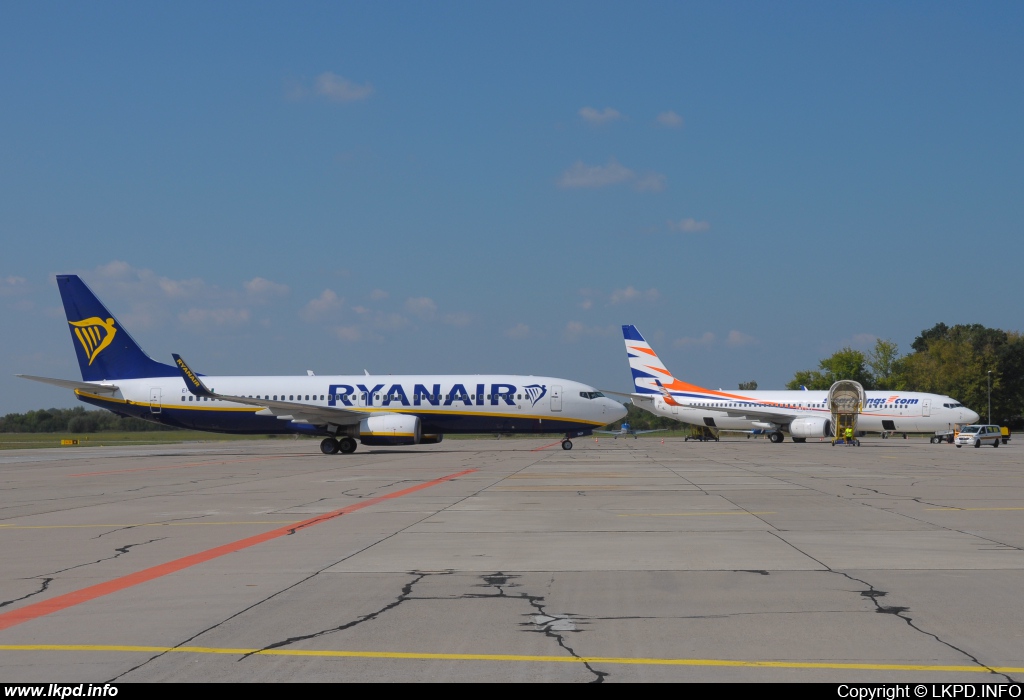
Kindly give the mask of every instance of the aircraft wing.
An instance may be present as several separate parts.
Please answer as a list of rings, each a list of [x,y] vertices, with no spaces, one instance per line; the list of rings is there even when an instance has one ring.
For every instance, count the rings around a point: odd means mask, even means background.
[[[629,431],[631,434],[636,435],[662,431],[667,430],[667,428],[663,428],[659,429],[634,430]]]
[[[278,419],[309,423],[315,425],[331,424],[338,425],[355,425],[370,413],[351,409],[325,406],[312,406],[295,402],[271,400],[250,397],[221,394],[210,391],[198,376],[188,366],[179,355],[173,354],[174,359],[181,372],[189,391],[196,396],[262,407],[256,415],[276,416]]]
[[[53,385],[68,389],[79,390],[89,393],[96,394],[113,394],[120,390],[118,386],[111,384],[99,384],[81,381],[57,379],[21,374],[16,374],[15,376],[29,380]]]

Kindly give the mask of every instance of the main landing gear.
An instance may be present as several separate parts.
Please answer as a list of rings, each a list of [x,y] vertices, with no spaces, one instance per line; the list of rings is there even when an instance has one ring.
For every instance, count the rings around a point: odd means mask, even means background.
[[[769,434],[769,438],[772,443],[782,443],[784,440],[784,433],[776,431]]]
[[[572,449],[573,445],[571,439],[566,438],[561,442],[562,449],[567,451]]]
[[[357,447],[356,441],[350,437],[345,437],[339,440],[329,437],[322,440],[320,447],[323,454],[335,454],[339,452],[343,454],[349,454],[354,452]]]

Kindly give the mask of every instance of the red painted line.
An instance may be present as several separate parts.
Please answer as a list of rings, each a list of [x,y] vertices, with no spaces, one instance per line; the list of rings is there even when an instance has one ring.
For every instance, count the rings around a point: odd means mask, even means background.
[[[542,450],[547,449],[556,445],[560,445],[563,441],[561,439],[557,441],[537,448],[535,448],[530,451],[538,451]]]
[[[150,568],[23,607],[0,615],[0,631],[9,628],[139,584],[144,583],[252,546],[296,532],[330,520],[392,499],[399,498],[477,471],[476,469],[469,469],[395,492],[377,497],[302,521],[155,566]]]
[[[284,457],[306,456],[308,455],[274,455],[276,456],[254,458],[238,460],[217,461],[190,463],[157,467],[136,468],[132,469],[91,472],[87,473],[79,473],[67,475],[69,478],[117,474],[138,472],[171,469],[188,468],[199,466],[218,465],[277,459]]]

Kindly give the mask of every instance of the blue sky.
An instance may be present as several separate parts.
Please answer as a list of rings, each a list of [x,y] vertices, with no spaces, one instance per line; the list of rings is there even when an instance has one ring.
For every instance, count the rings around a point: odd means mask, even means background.
[[[844,345],[868,350],[879,336],[907,348],[918,332],[942,320],[1019,330],[1024,209],[1024,6],[1020,3],[683,3],[38,3],[0,4],[0,363],[0,413],[76,404],[68,392],[15,379],[13,373],[79,377],[53,275],[78,272],[151,355],[164,362],[176,351],[207,374],[510,372],[566,377],[613,390],[631,389],[619,326],[634,322],[679,377],[716,388],[750,380],[774,389]]]

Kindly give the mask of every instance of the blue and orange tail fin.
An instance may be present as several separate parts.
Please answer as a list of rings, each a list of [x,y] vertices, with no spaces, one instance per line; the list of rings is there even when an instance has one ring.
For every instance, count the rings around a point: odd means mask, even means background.
[[[77,275],[57,275],[57,282],[65,310],[83,381],[96,381],[178,376],[180,371],[175,367],[157,362],[148,356],[82,280]]]
[[[670,392],[708,392],[704,388],[681,381],[674,377],[634,325],[623,325],[622,329],[636,393],[641,394],[672,396]]]

